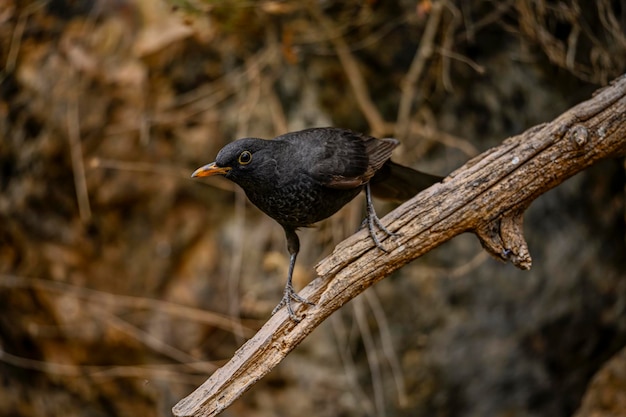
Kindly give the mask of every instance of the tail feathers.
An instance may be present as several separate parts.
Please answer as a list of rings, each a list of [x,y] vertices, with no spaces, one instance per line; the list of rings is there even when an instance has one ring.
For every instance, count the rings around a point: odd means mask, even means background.
[[[442,180],[442,177],[424,173],[388,160],[376,173],[370,181],[370,185],[372,193],[376,198],[401,202],[408,200],[417,194],[421,191]]]

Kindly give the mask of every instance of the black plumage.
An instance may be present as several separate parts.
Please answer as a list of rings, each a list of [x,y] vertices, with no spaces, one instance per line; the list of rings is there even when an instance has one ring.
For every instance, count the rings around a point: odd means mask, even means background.
[[[367,198],[368,226],[372,237],[379,248],[384,249],[376,236],[374,225],[390,235],[377,218],[371,200],[371,194],[382,198],[400,201],[407,199],[442,179],[390,162],[391,151],[400,144],[395,138],[378,139],[344,129],[326,127],[308,129],[279,136],[272,140],[245,138],[232,142],[219,151],[215,161],[196,170],[191,177],[222,175],[241,186],[252,203],[279,223],[284,229],[291,258],[287,282],[282,300],[273,312],[286,305],[292,319],[299,320],[292,309],[291,300],[310,303],[296,294],[292,286],[292,274],[299,248],[299,240],[296,232],[297,228],[308,226],[331,216],[365,189]]]

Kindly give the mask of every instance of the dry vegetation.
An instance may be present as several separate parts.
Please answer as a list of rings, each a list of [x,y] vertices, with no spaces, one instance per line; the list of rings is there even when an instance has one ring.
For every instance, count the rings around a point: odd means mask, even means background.
[[[260,327],[279,298],[287,261],[281,229],[246,204],[245,197],[228,182],[197,183],[187,179],[192,169],[211,160],[222,145],[240,136],[270,137],[302,127],[332,125],[401,138],[403,147],[396,160],[438,174],[447,174],[480,151],[556,116],[626,70],[626,4],[619,0],[584,1],[510,0],[358,2],[272,1],[5,1],[0,4],[0,331],[1,416],[168,415],[173,404],[200,383]],[[626,386],[612,371],[624,366],[624,353],[608,360],[626,344],[626,282],[624,210],[624,167],[620,162],[608,161],[567,182],[532,205],[525,226],[535,260],[532,272],[522,273],[488,259],[474,238],[461,236],[377,285],[336,313],[276,370],[229,410],[230,415],[493,415],[500,414],[560,416],[618,415]],[[358,200],[329,221],[303,233],[302,252],[295,279],[298,288],[314,277],[314,264],[358,228],[363,211]],[[606,363],[604,368],[585,394],[590,378]]]

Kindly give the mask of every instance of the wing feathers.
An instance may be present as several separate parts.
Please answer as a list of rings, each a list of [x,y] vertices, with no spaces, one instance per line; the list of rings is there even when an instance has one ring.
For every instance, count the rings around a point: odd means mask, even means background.
[[[356,188],[367,183],[390,157],[393,149],[400,144],[396,139],[377,139],[373,137],[362,135],[348,130],[338,129],[325,130],[324,140],[325,158],[314,169],[314,176],[321,180],[323,184],[331,188],[346,189]]]

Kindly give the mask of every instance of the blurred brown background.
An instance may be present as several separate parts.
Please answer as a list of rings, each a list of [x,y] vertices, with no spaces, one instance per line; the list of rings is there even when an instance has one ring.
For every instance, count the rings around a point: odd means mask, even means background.
[[[262,325],[281,296],[288,261],[282,229],[247,203],[243,193],[226,180],[191,181],[190,172],[213,159],[223,145],[242,136],[272,137],[299,128],[331,125],[402,139],[394,160],[442,176],[503,139],[553,118],[626,70],[626,0],[307,1],[3,0],[0,9],[0,413],[4,416],[168,416],[173,405],[197,386]],[[225,412],[224,416],[589,416],[626,415],[626,264],[623,160],[600,163],[539,198],[527,212],[525,228],[534,263],[529,273],[488,258],[473,235],[460,236],[399,271],[338,311],[276,369]],[[302,247],[295,279],[299,289],[314,277],[314,264],[358,228],[364,211],[361,197],[330,220],[301,233]],[[394,207],[381,205],[380,214]]]

